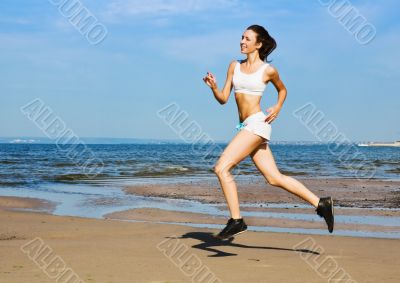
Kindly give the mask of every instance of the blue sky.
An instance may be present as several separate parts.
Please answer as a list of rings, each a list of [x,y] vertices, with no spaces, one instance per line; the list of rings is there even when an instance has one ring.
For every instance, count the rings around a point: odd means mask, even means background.
[[[245,57],[240,54],[239,42],[244,29],[251,24],[264,25],[279,44],[271,58],[288,90],[288,95],[279,118],[273,122],[272,140],[289,141],[318,140],[294,115],[293,111],[310,102],[350,140],[385,141],[400,139],[400,48],[400,21],[398,17],[399,1],[348,1],[376,30],[376,37],[369,43],[362,46],[319,0],[298,1],[180,0],[109,0],[79,0],[107,29],[107,37],[100,44],[91,45],[49,0],[24,1],[4,0],[0,2],[0,137],[32,136],[41,137],[46,135],[20,112],[20,107],[38,97],[80,137],[150,138],[175,139],[180,137],[156,113],[171,102],[189,114],[188,120],[199,124],[204,132],[214,139],[228,141],[234,136],[238,117],[233,92],[228,103],[222,106],[214,99],[212,93],[201,79],[208,70],[216,75],[219,86],[223,86],[229,61]],[[272,84],[267,87],[260,106],[265,109],[277,102],[277,94]]]

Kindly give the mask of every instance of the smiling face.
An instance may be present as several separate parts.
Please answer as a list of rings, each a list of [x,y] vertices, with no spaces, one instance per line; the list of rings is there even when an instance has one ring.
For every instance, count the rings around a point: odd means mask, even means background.
[[[258,49],[262,46],[262,42],[258,43],[256,41],[257,37],[257,33],[251,30],[247,30],[243,33],[242,38],[240,44],[241,49],[241,53],[246,54],[253,52]]]

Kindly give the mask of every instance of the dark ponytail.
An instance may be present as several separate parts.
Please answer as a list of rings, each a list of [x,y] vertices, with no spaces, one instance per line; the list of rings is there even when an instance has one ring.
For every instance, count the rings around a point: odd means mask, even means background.
[[[267,30],[263,27],[259,25],[252,25],[247,28],[247,30],[251,30],[255,32],[257,35],[256,40],[257,38],[257,43],[261,42],[262,46],[259,50],[259,55],[261,60],[263,61],[270,62],[267,57],[275,49],[277,45],[275,40],[269,34]]]

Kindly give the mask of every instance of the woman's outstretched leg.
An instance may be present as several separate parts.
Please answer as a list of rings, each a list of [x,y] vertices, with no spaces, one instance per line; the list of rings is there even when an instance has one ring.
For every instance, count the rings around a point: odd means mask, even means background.
[[[214,166],[214,171],[218,178],[230,211],[231,218],[237,219],[241,218],[236,184],[230,170],[238,164],[261,144],[264,139],[246,130],[240,130],[237,134],[227,146]]]
[[[331,197],[326,197],[320,198],[318,197],[301,183],[294,178],[281,174],[277,167],[273,156],[268,144],[262,144],[250,154],[257,167],[271,185],[280,187],[298,196],[313,205],[316,209],[317,214],[325,219],[329,232],[332,233],[334,225],[334,212],[333,201]]]
[[[291,177],[281,174],[279,170],[276,165],[274,158],[268,144],[262,144],[253,151],[250,155],[254,162],[257,167],[267,180],[269,184],[280,187],[298,196],[304,200],[308,202],[315,207],[318,207],[319,199],[321,199],[302,184],[302,183]]]

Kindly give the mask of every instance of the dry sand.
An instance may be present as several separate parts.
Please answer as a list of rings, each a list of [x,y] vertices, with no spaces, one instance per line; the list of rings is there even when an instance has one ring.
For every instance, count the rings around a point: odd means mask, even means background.
[[[399,282],[400,240],[332,236],[326,236],[257,232],[248,231],[231,241],[214,241],[210,235],[217,230],[197,228],[175,225],[81,218],[56,216],[44,213],[26,212],[12,210],[11,199],[0,198],[0,282],[12,283],[17,282],[55,282],[62,273],[62,268],[51,270],[56,259],[63,260],[63,268],[70,268],[85,282],[200,282],[196,274],[215,276],[213,280],[202,282],[326,282],[337,274],[344,274],[350,277],[356,282]],[[41,204],[40,200],[12,198],[13,204],[20,208],[31,208]],[[51,252],[46,259],[44,255],[44,248]],[[52,279],[45,274],[54,275]]]

